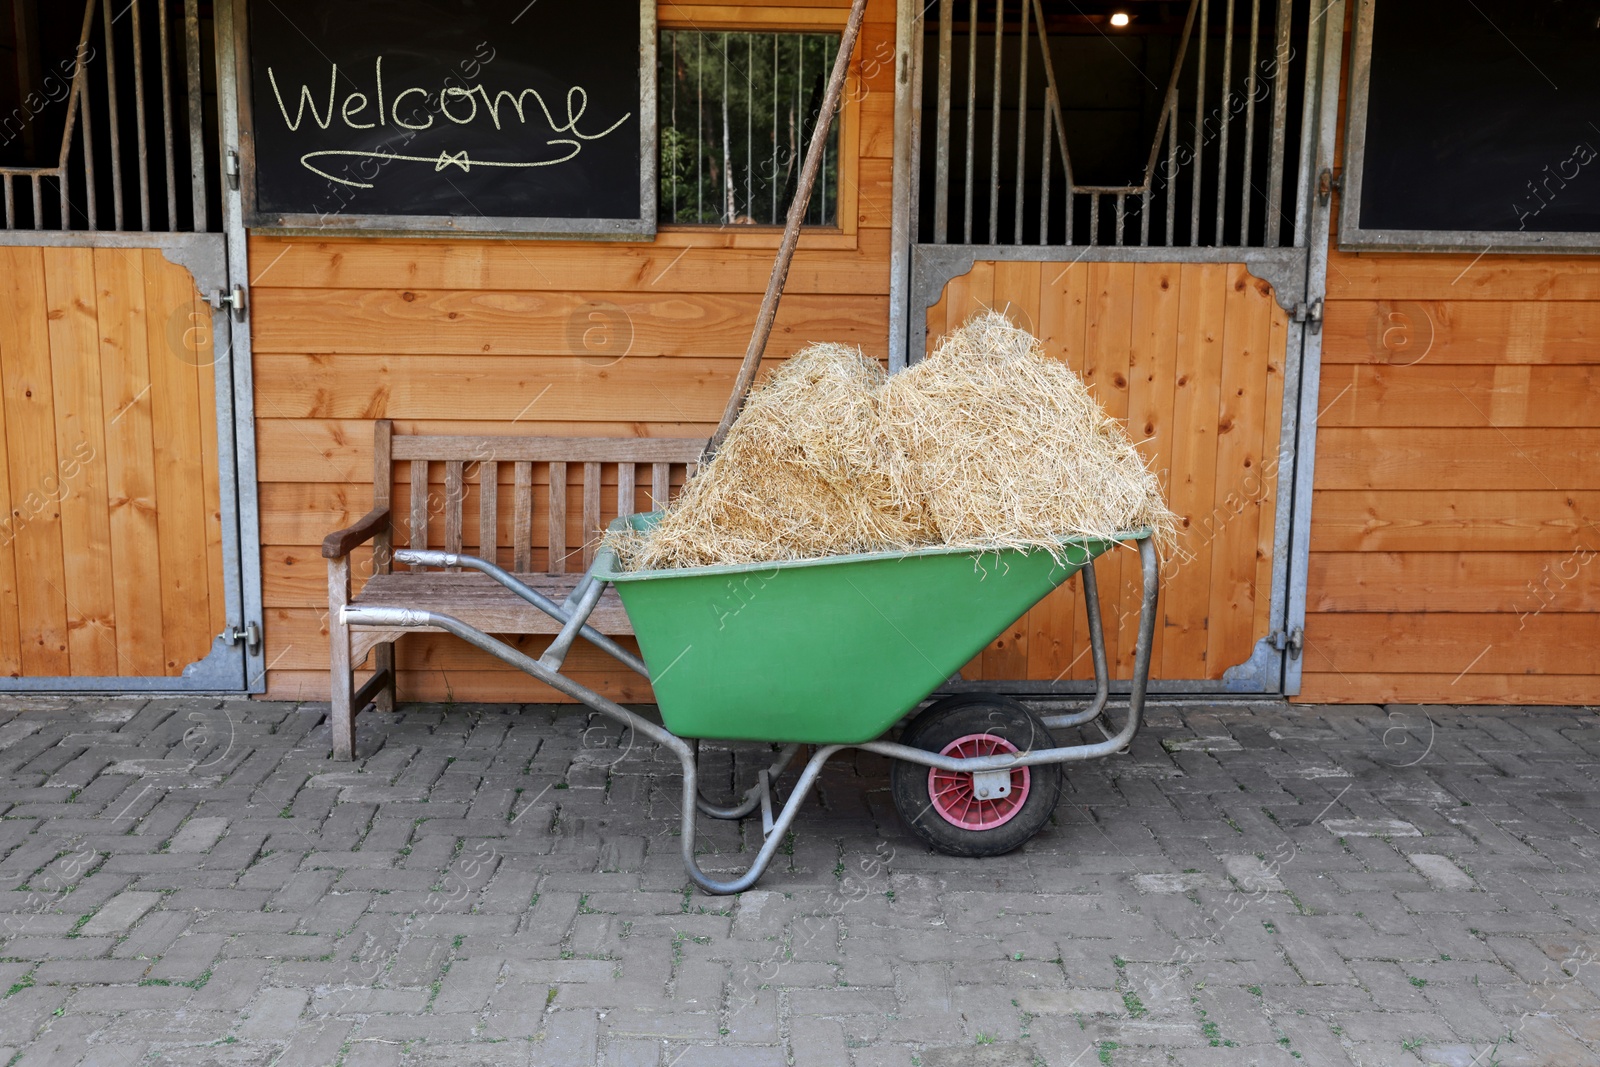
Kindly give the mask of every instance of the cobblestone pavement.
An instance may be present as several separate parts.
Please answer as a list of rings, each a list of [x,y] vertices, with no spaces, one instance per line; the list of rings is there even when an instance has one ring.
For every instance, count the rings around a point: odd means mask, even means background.
[[[358,763],[330,763],[323,704],[118,699],[21,702],[0,711],[0,1064],[436,1064],[1020,1067],[1113,1064],[1600,1064],[1600,721],[1590,709],[1290,708],[1275,704],[1157,708],[1130,755],[1071,769],[1055,824],[1013,856],[968,861],[931,853],[905,833],[888,802],[886,763],[874,756],[836,762],[759,889],[726,899],[691,891],[676,853],[677,773],[650,748],[570,707],[426,706],[361,718]],[[716,824],[703,838],[710,867],[733,869],[760,836],[758,825]],[[707,749],[707,779],[732,793],[733,773],[761,753]]]

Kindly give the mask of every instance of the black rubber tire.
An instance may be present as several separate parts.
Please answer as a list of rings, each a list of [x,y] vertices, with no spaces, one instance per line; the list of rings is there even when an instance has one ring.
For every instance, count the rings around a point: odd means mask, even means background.
[[[891,765],[891,796],[901,818],[914,835],[941,853],[965,857],[996,856],[1011,852],[1036,835],[1048,821],[1060,798],[1061,768],[1059,764],[1031,766],[1028,796],[1019,810],[1005,823],[987,830],[973,830],[950,823],[934,808],[929,789],[929,767],[898,759]],[[1040,719],[1019,702],[1008,698],[964,694],[934,704],[914,719],[901,736],[900,743],[937,753],[954,740],[975,733],[988,733],[1005,739],[1021,751],[1054,747],[1055,741]]]
[[[1004,695],[980,693],[957,693],[936,700],[910,720],[902,732],[901,743],[912,744],[907,739],[919,733],[928,723],[939,719],[958,708],[976,705],[1004,705],[1026,713],[1030,710],[1020,701]]]

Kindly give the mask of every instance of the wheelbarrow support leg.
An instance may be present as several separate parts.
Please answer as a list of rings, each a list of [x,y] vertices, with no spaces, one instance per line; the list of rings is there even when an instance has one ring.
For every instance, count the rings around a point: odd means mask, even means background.
[[[801,746],[796,743],[784,746],[776,755],[772,763],[759,774],[757,782],[746,792],[740,802],[730,805],[717,805],[707,800],[702,796],[697,796],[696,805],[699,811],[713,818],[724,820],[741,819],[755,811],[757,807],[770,805],[770,783],[775,782],[787,767]],[[698,758],[698,742],[694,748]]]
[[[715,880],[701,870],[695,854],[696,802],[698,791],[695,768],[690,760],[684,760],[683,810],[681,824],[682,859],[690,878],[705,891],[715,894],[729,894],[741,892],[753,886],[764,872],[782,843],[800,808],[808,796],[828,759],[847,746],[832,745],[819,748],[807,762],[791,794],[773,822],[754,861],[740,876],[726,881]]]

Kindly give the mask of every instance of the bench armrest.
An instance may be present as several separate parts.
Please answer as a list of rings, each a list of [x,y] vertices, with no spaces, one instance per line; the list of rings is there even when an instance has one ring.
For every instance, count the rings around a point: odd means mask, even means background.
[[[389,526],[391,519],[389,507],[378,507],[370,511],[353,525],[326,535],[322,545],[322,556],[328,559],[337,559],[349,554],[351,550],[369,540]]]

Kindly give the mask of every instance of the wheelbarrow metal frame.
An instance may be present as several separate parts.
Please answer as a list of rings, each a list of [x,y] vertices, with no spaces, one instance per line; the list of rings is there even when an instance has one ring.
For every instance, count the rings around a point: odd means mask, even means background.
[[[1159,596],[1158,560],[1149,537],[1137,541],[1143,585],[1139,627],[1126,718],[1117,729],[1106,714],[1109,697],[1108,667],[1092,558],[1082,569],[1091,652],[1097,685],[1095,698],[1082,710],[1043,717],[1051,729],[1095,722],[1105,739],[1098,742],[968,758],[951,757],[890,741],[818,745],[803,767],[787,799],[773,815],[772,785],[798,752],[800,744],[785,745],[739,802],[720,806],[699,795],[697,740],[683,738],[560,673],[573,642],[581,636],[648,680],[650,671],[641,659],[586,624],[607,583],[595,577],[596,570],[614,565],[609,549],[602,547],[588,573],[561,605],[531,589],[493,563],[471,556],[430,550],[396,550],[395,560],[414,566],[464,567],[482,571],[563,626],[542,657],[534,658],[492,636],[447,615],[401,607],[363,606],[342,609],[345,623],[406,629],[433,628],[447,631],[594,710],[633,729],[677,756],[682,769],[681,856],[690,879],[709,894],[732,894],[750,888],[764,873],[829,759],[844,749],[854,748],[936,769],[964,773],[1003,771],[1018,767],[1081,762],[1123,752],[1141,727]],[[764,842],[753,862],[740,876],[723,881],[702,871],[695,853],[697,811],[718,819],[740,819],[759,808],[763,811]]]

